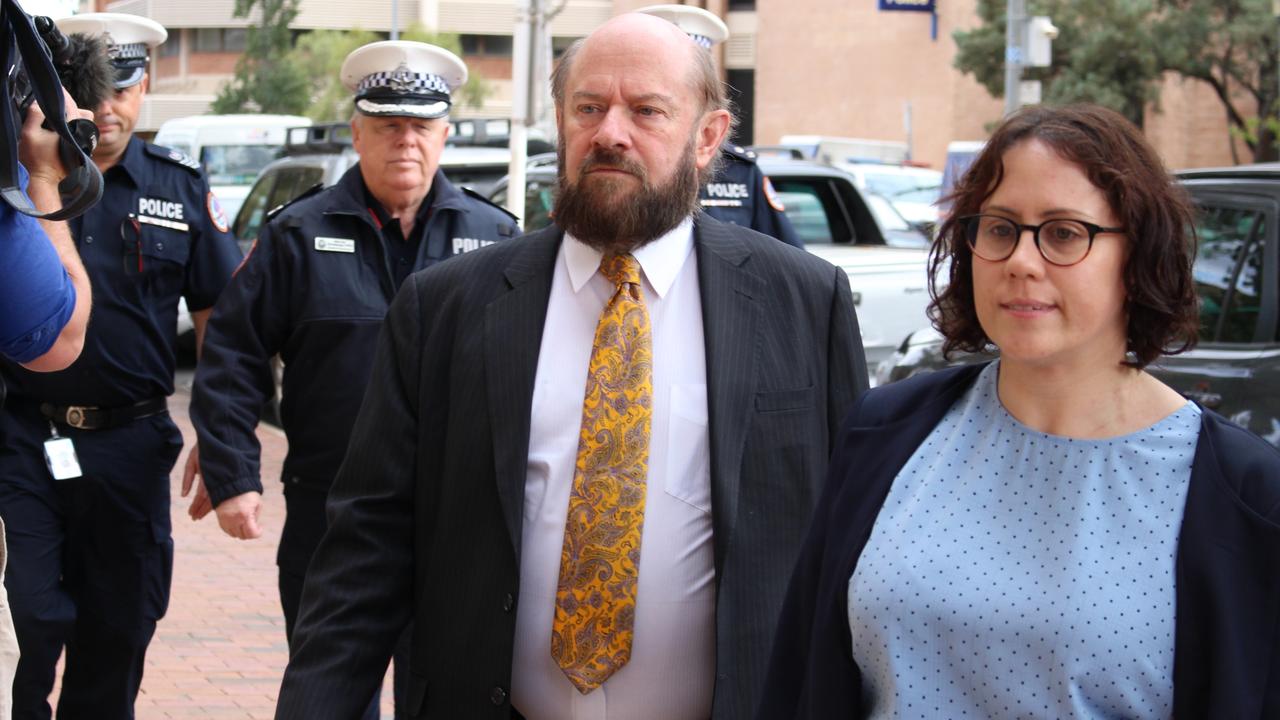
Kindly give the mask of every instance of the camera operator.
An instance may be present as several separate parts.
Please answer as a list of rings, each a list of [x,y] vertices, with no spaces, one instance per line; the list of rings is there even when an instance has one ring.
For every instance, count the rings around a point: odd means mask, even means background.
[[[14,718],[48,720],[60,653],[66,651],[57,703],[58,717],[132,719],[149,643],[168,605],[173,558],[168,477],[182,447],[182,435],[168,414],[167,398],[174,390],[178,302],[185,297],[200,341],[205,319],[242,257],[200,166],[183,154],[145,142],[133,134],[142,114],[150,52],[167,38],[165,28],[142,16],[119,13],[85,13],[57,20],[57,27],[73,42],[86,37],[101,38],[110,61],[111,90],[93,108],[99,139],[91,158],[103,178],[102,201],[68,223],[93,286],[94,309],[80,358],[63,372],[40,374],[0,361],[9,396],[0,419],[0,515],[10,529],[10,573],[5,577],[21,651],[14,683]],[[55,456],[56,444],[75,446]],[[77,101],[89,102],[68,85]]]
[[[71,237],[67,222],[33,219],[0,202],[0,277],[0,353],[30,370],[45,372],[66,368],[78,357],[83,346],[90,307],[90,282]],[[45,117],[37,105],[30,106],[19,143],[19,156],[28,177],[25,189],[33,205],[42,212],[50,212],[62,207],[58,184],[66,174],[58,153],[59,137],[53,132],[41,127]],[[64,93],[68,118],[93,118],[92,112],[78,109],[69,94]]]

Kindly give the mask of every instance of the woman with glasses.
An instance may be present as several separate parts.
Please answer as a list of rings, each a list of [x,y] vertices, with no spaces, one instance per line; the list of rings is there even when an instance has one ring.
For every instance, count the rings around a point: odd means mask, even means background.
[[[1023,109],[1002,123],[953,194],[953,212],[934,243],[933,270],[949,269],[949,284],[933,288],[932,316],[949,352],[999,349],[999,360],[911,378],[864,394],[844,423],[825,492],[791,584],[776,638],[761,718],[1001,717],[1280,718],[1280,453],[1265,442],[1184,398],[1143,370],[1159,356],[1191,347],[1198,325],[1189,201],[1137,129],[1113,111],[1082,106]]]

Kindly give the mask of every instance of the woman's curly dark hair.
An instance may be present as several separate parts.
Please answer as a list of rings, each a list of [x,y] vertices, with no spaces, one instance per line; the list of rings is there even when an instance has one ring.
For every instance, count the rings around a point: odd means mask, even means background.
[[[959,218],[978,213],[1003,179],[1003,157],[1015,145],[1034,139],[1053,149],[1063,160],[1078,165],[1093,184],[1101,190],[1126,231],[1130,248],[1123,273],[1126,298],[1128,356],[1123,363],[1141,369],[1162,354],[1181,353],[1195,345],[1199,324],[1197,299],[1191,271],[1194,253],[1193,206],[1185,190],[1171,179],[1161,160],[1136,127],[1118,113],[1096,105],[1078,104],[1056,107],[1034,106],[1017,111],[1001,124],[947,199],[953,205],[931,248],[929,317],[944,339],[944,355],[958,351],[979,352],[992,344],[978,319],[974,303],[971,253]],[[938,277],[949,262],[948,285],[940,291]]]

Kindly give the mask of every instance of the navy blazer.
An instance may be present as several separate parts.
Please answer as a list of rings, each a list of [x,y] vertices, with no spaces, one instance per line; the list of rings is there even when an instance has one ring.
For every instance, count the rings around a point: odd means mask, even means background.
[[[1174,687],[1175,718],[1280,718],[1280,452],[1254,435],[1207,410],[1203,414],[1177,552]],[[824,492],[790,586],[776,636],[760,718],[854,718],[863,715],[860,672],[852,657],[847,612],[847,585],[881,507],[898,472],[949,409],[973,383],[983,365],[971,365],[920,376],[875,389],[861,397],[841,428]]]

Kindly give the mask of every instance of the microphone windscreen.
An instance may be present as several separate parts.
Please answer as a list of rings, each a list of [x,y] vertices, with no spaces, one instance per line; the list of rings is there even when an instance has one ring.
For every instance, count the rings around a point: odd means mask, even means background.
[[[105,42],[98,36],[91,36],[79,33],[68,35],[68,46],[64,54],[56,58],[56,62],[60,79],[67,90],[80,108],[94,111],[101,102],[114,94],[114,68],[109,59]]]

